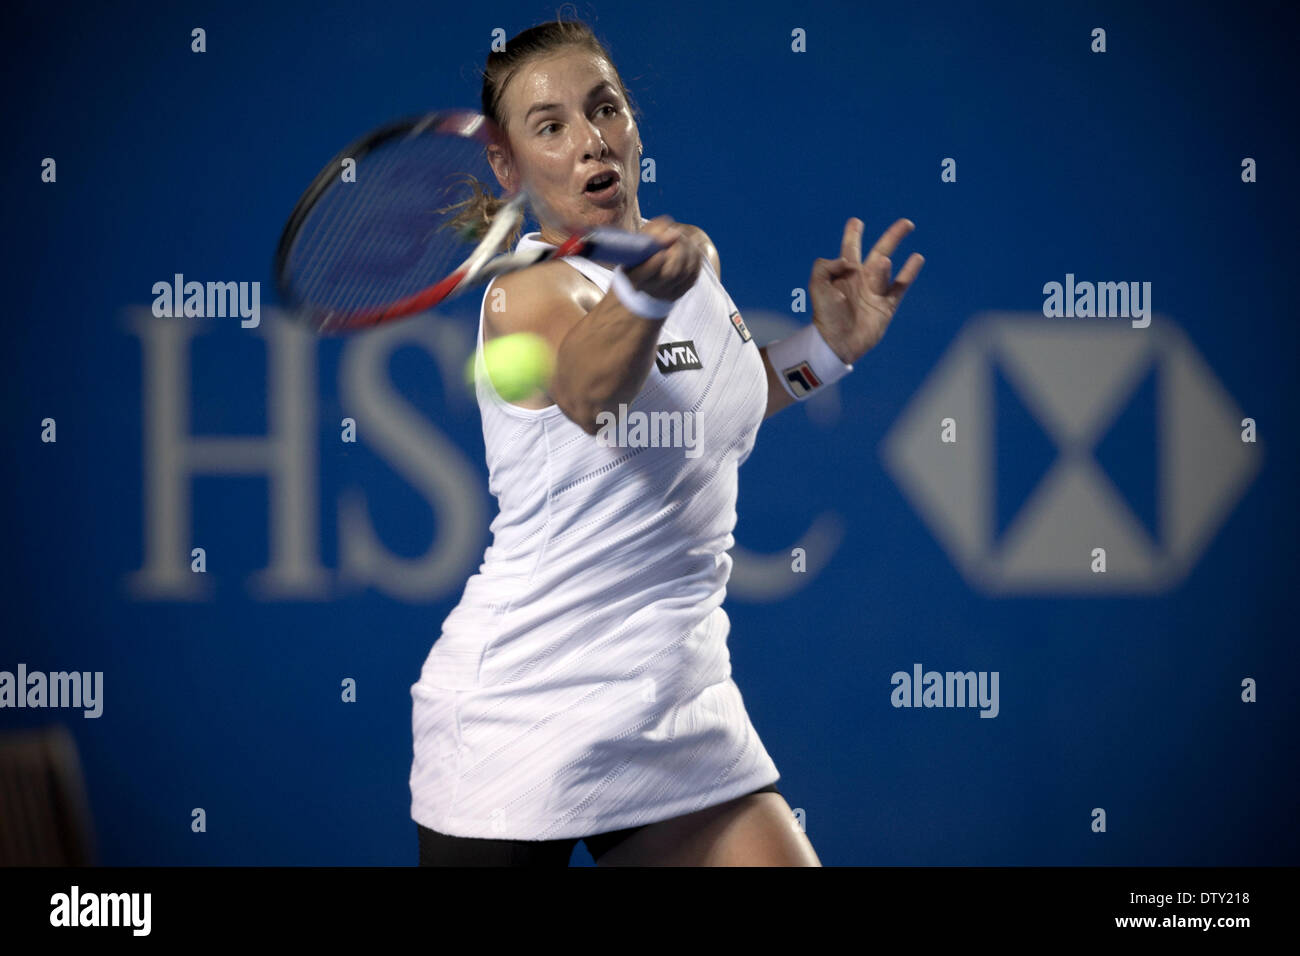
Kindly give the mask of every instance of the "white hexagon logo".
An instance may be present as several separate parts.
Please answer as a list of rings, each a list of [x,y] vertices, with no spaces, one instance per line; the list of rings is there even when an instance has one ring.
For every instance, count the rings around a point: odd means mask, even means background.
[[[1243,415],[1182,332],[1164,316],[1142,330],[1100,320],[1061,321],[1033,313],[982,313],[969,322],[885,437],[880,449],[887,469],[968,581],[988,593],[1153,593],[1169,589],[1184,578],[1262,465],[1264,446],[1241,441]],[[995,533],[996,472],[993,442],[996,424],[992,372],[995,362],[1056,446],[1056,459],[998,539]],[[1096,446],[1133,397],[1134,390],[1153,370],[1156,377],[1156,503],[1160,541],[1147,530],[1093,456]],[[957,420],[957,442],[941,442],[940,422],[947,417]],[[1106,573],[1092,571],[1090,555],[1097,546],[1106,549]]]

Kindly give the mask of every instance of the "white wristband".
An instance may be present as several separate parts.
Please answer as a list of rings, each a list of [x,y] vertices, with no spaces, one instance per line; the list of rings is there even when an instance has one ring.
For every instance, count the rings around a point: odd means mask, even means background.
[[[662,300],[651,296],[634,288],[621,266],[617,266],[613,273],[611,283],[611,288],[625,307],[638,316],[648,319],[659,319],[667,316],[676,302],[672,300]]]
[[[770,343],[766,347],[768,360],[790,395],[797,400],[803,401],[851,372],[853,367],[842,362],[826,342],[815,325],[808,325],[787,338]]]

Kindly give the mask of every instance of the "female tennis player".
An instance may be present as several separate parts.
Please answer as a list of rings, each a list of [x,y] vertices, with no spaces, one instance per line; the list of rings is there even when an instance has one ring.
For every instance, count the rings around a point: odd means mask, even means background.
[[[485,289],[481,310],[476,383],[492,491],[500,503],[491,544],[428,656],[412,690],[414,753],[410,783],[422,865],[566,865],[579,838],[599,865],[821,865],[777,786],[779,772],[751,724],[730,667],[723,599],[730,572],[738,474],[764,418],[831,385],[879,341],[923,260],[915,253],[891,284],[889,256],[913,224],[898,220],[861,261],[861,221],[848,220],[838,260],[816,259],[809,282],[814,324],[760,350],[721,283],[718,254],[704,231],[663,216],[645,221],[637,201],[641,146],[632,102],[605,48],[582,22],[558,21],[525,30],[487,58],[481,106],[509,140],[489,149],[489,160],[503,190],[529,185],[541,231],[518,238],[518,248],[559,243],[572,231],[603,225],[650,234],[667,246],[633,269],[568,257],[498,278]],[[483,342],[518,332],[535,332],[552,345],[557,360],[548,388],[508,402],[494,390],[481,358]],[[657,412],[695,423],[699,450],[611,439],[610,416]],[[465,217],[489,217],[500,204],[484,190]]]

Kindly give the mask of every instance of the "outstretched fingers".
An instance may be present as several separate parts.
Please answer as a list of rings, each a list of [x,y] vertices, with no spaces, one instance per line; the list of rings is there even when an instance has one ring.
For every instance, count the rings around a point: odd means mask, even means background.
[[[896,302],[901,300],[912,282],[919,273],[925,261],[923,255],[914,252],[909,258],[889,289],[889,294]]]
[[[827,278],[836,279],[848,272],[859,270],[866,280],[867,288],[876,295],[891,297],[897,303],[918,274],[925,260],[919,253],[913,253],[895,279],[891,282],[892,263],[890,258],[904,238],[915,229],[915,224],[908,218],[899,218],[884,232],[868,252],[865,261],[861,256],[861,240],[865,227],[864,221],[852,216],[846,223],[842,239],[840,259],[834,260],[818,260],[813,274],[824,274]]]
[[[862,220],[854,217],[847,221],[842,239],[841,252],[841,258],[855,265],[859,265],[862,261],[861,248],[861,238],[865,225]]]
[[[892,255],[903,238],[915,228],[915,224],[909,219],[901,218],[888,228],[877,241],[870,251],[869,256],[877,254],[882,255],[887,258]]]

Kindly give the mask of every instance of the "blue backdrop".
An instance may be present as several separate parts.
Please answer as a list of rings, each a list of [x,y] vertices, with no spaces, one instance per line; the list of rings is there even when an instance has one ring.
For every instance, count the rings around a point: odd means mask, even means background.
[[[641,133],[656,176],[640,186],[642,212],[702,225],[720,249],[723,281],[760,343],[811,320],[795,308],[816,256],[835,257],[846,218],[862,217],[869,242],[900,215],[918,225],[893,262],[920,250],[928,261],[883,341],[835,391],[766,421],[742,474],[730,612],[734,678],[824,864],[1296,864],[1296,656],[1288,597],[1296,580],[1295,315],[1287,285],[1295,258],[1296,71],[1288,4],[853,4],[595,4],[577,7],[606,43],[642,112]],[[478,412],[459,375],[474,329],[463,318],[419,319],[347,341],[317,342],[282,326],[274,312],[269,260],[284,219],[304,185],[343,144],[381,121],[437,107],[478,105],[480,70],[496,28],[509,36],[556,13],[553,4],[310,3],[18,6],[5,36],[4,253],[12,348],[4,387],[6,616],[0,670],[103,672],[102,716],[66,709],[0,709],[4,728],[66,722],[82,756],[102,864],[414,864],[417,844],[409,814],[410,684],[487,543],[491,514]],[[153,285],[179,273],[192,280],[262,282],[263,320],[152,318]],[[998,707],[895,707],[894,673],[997,672]],[[1046,283],[1137,283],[1151,319],[1045,317]],[[340,441],[342,418],[358,421],[358,442]],[[189,570],[193,547],[204,548],[206,572]],[[193,28],[206,30],[206,53],[191,51]]]

